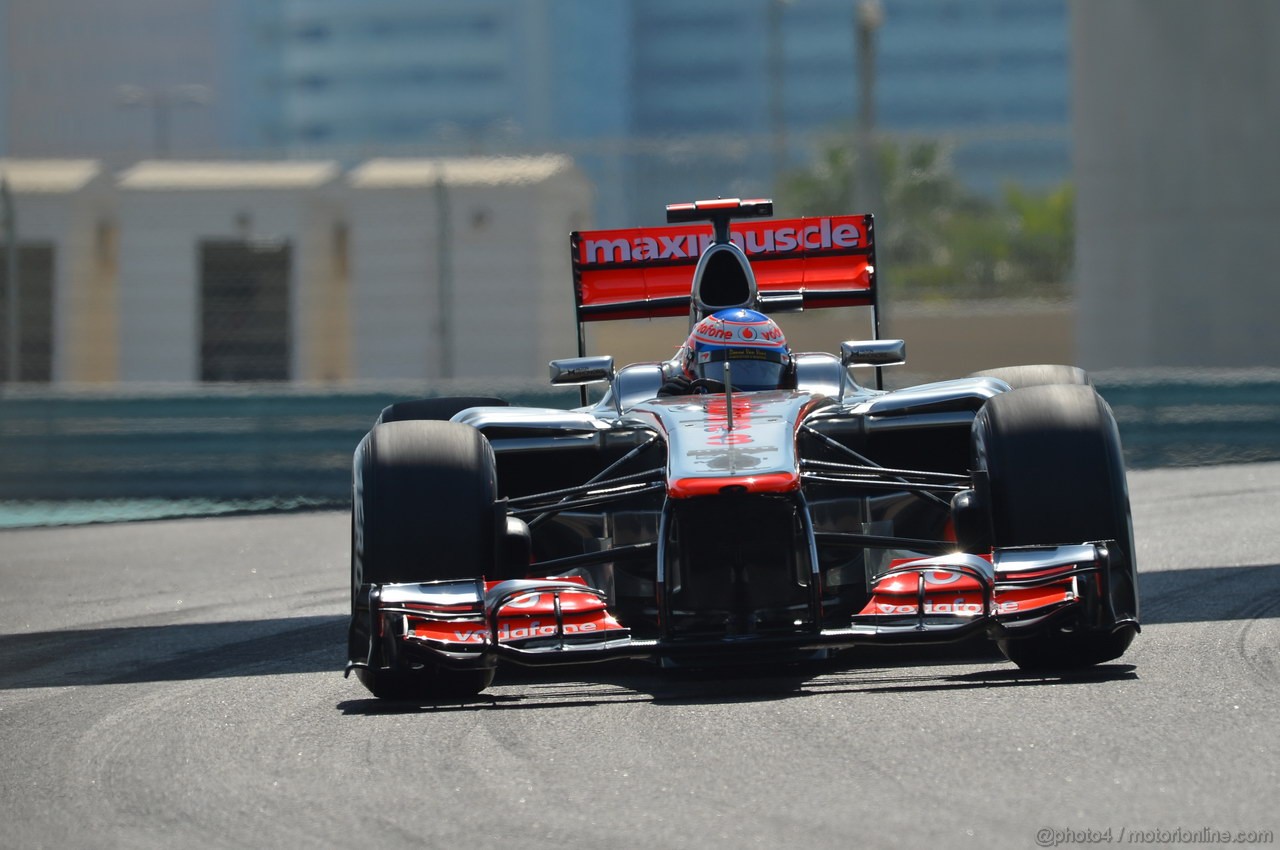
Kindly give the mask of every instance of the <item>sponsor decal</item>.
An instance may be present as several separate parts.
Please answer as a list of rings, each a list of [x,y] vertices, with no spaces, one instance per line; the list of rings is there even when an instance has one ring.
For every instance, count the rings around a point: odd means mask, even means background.
[[[489,629],[481,623],[467,624],[427,621],[414,623],[413,636],[461,644],[485,644],[489,639]],[[557,638],[560,634],[554,621],[526,618],[510,618],[500,622],[498,630],[498,641],[522,640],[534,638]],[[567,637],[593,635],[624,629],[610,614],[599,617],[568,619],[563,623],[563,635]]]
[[[981,599],[975,600],[964,597],[956,597],[950,600],[940,600],[926,599],[924,614],[977,615],[984,613]],[[874,610],[866,613],[893,615],[918,615],[918,607],[914,604],[899,604],[880,601],[873,601]],[[996,613],[1003,613],[1018,610],[1018,604],[1015,600],[995,604]]]
[[[821,217],[814,219],[791,219],[752,224],[738,224],[730,239],[749,256],[856,249],[864,246],[863,235],[852,217]],[[586,232],[580,244],[579,261],[589,265],[603,265],[660,260],[671,261],[696,260],[714,240],[711,232],[690,232],[684,228],[648,228],[634,231],[598,231],[598,237]]]
[[[992,614],[999,615],[1028,612],[1040,608],[1076,599],[1071,581],[1045,587],[1031,588],[1011,588],[997,591],[992,604]],[[983,614],[981,595],[949,594],[926,595],[924,609],[924,615],[974,616]],[[859,615],[920,616],[916,600],[905,593],[884,593],[884,589],[879,587]],[[935,570],[926,574],[932,582]]]
[[[709,396],[705,408],[707,418],[704,427],[707,437],[704,444],[711,446],[740,446],[752,443],[752,417],[755,407],[749,398],[733,397],[733,429],[729,428],[729,409],[723,396]]]
[[[582,322],[593,322],[617,319],[688,315],[691,282],[688,271],[714,240],[709,225],[678,225],[575,232],[572,238],[575,294]],[[821,307],[870,305],[876,282],[871,257],[874,239],[865,215],[736,222],[730,237],[751,261],[760,293],[804,291],[804,298]]]
[[[514,625],[505,622],[500,624],[498,632],[499,641],[514,640],[541,637],[555,637],[558,629],[554,623],[546,624],[534,619],[526,625]],[[489,632],[486,628],[468,629],[455,629],[453,631],[454,641],[462,643],[484,643],[488,638]],[[599,627],[593,621],[579,624],[565,623],[563,632],[567,635],[587,633],[597,631]]]
[[[680,436],[673,446],[667,492],[672,498],[686,498],[730,492],[767,493],[792,492],[799,489],[800,477],[791,448],[784,441],[793,438],[794,422],[776,412],[785,409],[766,394],[739,393],[732,396],[732,429],[725,395],[715,393],[671,406],[681,414],[672,431]]]
[[[769,321],[749,323],[736,322],[712,316],[703,320],[694,328],[694,340],[715,344],[739,344],[749,346],[782,349],[785,345],[785,337],[780,328],[774,323]]]

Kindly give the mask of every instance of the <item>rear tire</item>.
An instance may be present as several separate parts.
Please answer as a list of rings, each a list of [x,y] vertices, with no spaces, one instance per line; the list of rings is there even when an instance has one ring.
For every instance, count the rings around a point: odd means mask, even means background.
[[[1020,667],[1030,669],[1086,667],[1116,658],[1127,649],[1137,630],[1138,603],[1132,525],[1124,466],[1117,427],[1107,403],[1088,385],[1030,386],[995,396],[984,405],[974,422],[974,468],[987,473],[992,541],[996,547],[1065,544],[1111,540],[1107,599],[1097,599],[1101,619],[1037,636],[998,641],[1003,654]]]
[[[376,424],[398,421],[431,420],[448,420],[461,411],[472,407],[491,406],[508,406],[508,402],[500,398],[492,397],[466,397],[442,397],[412,400],[391,404],[383,409]]]
[[[371,584],[467,579],[494,574],[498,541],[495,462],[491,446],[480,432],[469,426],[441,421],[403,420],[376,425],[360,444],[355,457],[352,522],[352,615],[349,652],[352,660],[363,661],[370,645],[367,599],[361,600],[361,588]],[[448,699],[473,695],[492,683],[493,669],[462,670],[430,665],[398,665],[392,669],[356,668],[358,677],[375,696],[386,699]],[[382,646],[375,656],[395,659],[394,647]]]
[[[1017,389],[1035,386],[1056,385],[1079,385],[1092,386],[1092,381],[1087,372],[1079,367],[1051,364],[1002,367],[973,373],[970,377],[990,377],[1005,381],[1013,389]]]

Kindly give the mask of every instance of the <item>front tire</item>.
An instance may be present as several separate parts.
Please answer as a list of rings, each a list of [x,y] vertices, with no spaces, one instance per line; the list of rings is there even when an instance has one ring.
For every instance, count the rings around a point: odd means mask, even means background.
[[[371,641],[380,640],[371,656],[380,663],[356,669],[358,678],[378,698],[432,700],[473,696],[492,682],[493,669],[457,669],[397,662],[393,636],[375,638],[370,635],[367,587],[374,584],[465,579],[494,574],[498,545],[495,462],[491,446],[481,433],[470,426],[440,421],[404,420],[379,424],[363,439],[355,455],[352,518],[352,615],[349,643],[350,660],[363,662],[370,654]]]
[[[1136,567],[1128,492],[1118,430],[1108,405],[1088,384],[1059,384],[1026,387],[992,397],[979,413],[974,422],[974,469],[986,472],[992,543],[996,547],[1067,544],[1111,540],[1108,574],[1100,585],[1088,584],[1082,590],[1092,593],[1096,587],[1106,588],[1106,598],[1097,598],[1098,621],[1082,622],[1038,636],[1000,640],[999,647],[1012,662],[1025,669],[1071,668],[1095,665],[1122,656],[1136,634],[1138,610]]]

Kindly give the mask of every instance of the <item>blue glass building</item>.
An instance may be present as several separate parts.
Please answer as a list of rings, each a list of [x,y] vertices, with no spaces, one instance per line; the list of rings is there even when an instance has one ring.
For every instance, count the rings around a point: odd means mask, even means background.
[[[860,88],[855,57],[855,19],[864,0],[196,0],[118,0],[108,8],[90,0],[67,0],[102,26],[54,26],[67,12],[56,15],[38,0],[10,0],[0,17],[16,50],[0,70],[0,87],[7,88],[5,151],[25,157],[45,138],[53,155],[95,155],[94,145],[139,146],[147,134],[110,102],[111,86],[124,82],[159,87],[193,81],[215,93],[207,108],[182,114],[173,139],[203,153],[237,156],[326,156],[352,163],[373,155],[494,154],[554,150],[572,154],[597,182],[601,224],[650,221],[666,201],[701,194],[770,194],[778,169],[802,163],[824,144],[852,142]],[[876,134],[892,139],[939,138],[959,177],[973,187],[992,192],[1004,181],[1045,186],[1070,175],[1068,22],[1066,0],[880,0],[875,87]],[[93,68],[76,77],[67,56],[95,56]],[[60,101],[69,104],[56,123],[26,113],[55,109]],[[164,22],[163,39],[146,35],[156,21]],[[56,128],[23,136],[16,127]],[[15,56],[43,67],[14,68]],[[24,96],[36,82],[45,87],[37,96]]]

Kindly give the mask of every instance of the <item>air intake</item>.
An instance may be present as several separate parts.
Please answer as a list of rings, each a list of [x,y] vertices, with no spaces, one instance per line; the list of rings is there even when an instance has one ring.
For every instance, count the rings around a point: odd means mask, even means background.
[[[735,243],[710,245],[701,256],[694,272],[693,296],[698,318],[723,309],[738,307],[755,308],[757,298],[757,285],[751,266],[745,254]]]

